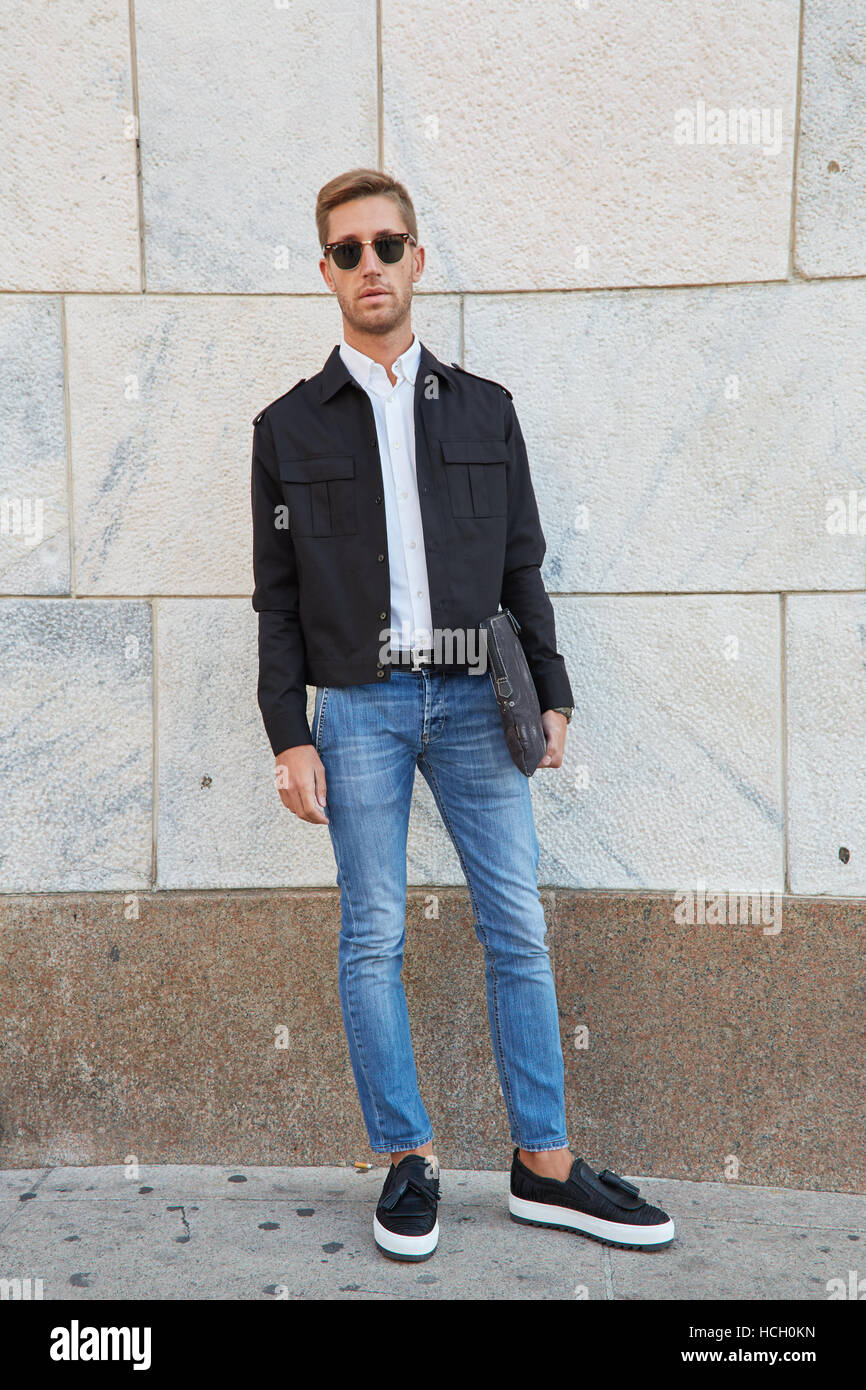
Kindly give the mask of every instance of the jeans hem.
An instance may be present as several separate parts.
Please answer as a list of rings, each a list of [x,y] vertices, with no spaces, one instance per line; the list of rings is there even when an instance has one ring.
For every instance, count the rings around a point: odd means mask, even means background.
[[[544,1152],[569,1148],[569,1143],[567,1139],[563,1140],[558,1139],[555,1141],[542,1144],[528,1144],[512,1138],[512,1143],[517,1147],[527,1152]]]
[[[379,1147],[371,1144],[371,1150],[377,1154],[390,1154],[394,1152],[400,1152],[417,1148],[429,1142],[432,1142],[433,1137],[431,1133],[427,1136],[407,1141],[401,1141],[387,1144],[383,1147]]]

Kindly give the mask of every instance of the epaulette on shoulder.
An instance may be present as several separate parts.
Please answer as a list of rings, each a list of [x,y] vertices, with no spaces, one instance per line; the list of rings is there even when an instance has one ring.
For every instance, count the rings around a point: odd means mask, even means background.
[[[488,381],[492,384],[496,385],[507,395],[509,399],[513,399],[512,393],[502,384],[491,379],[482,377],[478,374],[469,372],[458,363],[452,362],[452,366],[465,374],[473,376],[480,380]]]
[[[306,381],[306,378],[302,378],[288,391],[261,411],[254,419],[252,423],[255,427],[259,424],[267,410],[273,405],[277,404],[280,400],[284,399]]]

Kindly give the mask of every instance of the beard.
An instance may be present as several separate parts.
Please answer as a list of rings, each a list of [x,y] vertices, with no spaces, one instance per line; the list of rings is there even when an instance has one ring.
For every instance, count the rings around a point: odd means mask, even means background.
[[[404,321],[411,309],[412,293],[412,282],[408,286],[393,288],[389,287],[389,297],[373,311],[363,309],[363,303],[344,296],[337,290],[336,295],[341,311],[347,323],[356,331],[374,334],[387,334]]]

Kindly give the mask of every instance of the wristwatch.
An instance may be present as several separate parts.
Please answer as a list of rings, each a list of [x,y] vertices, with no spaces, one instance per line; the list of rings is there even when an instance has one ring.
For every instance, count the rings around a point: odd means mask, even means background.
[[[552,707],[555,712],[561,713],[566,717],[567,723],[570,723],[573,715],[573,707]]]

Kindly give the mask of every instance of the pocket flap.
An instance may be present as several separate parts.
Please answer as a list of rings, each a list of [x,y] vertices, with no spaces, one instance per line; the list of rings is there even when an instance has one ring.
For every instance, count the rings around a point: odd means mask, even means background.
[[[355,465],[354,456],[308,456],[301,458],[278,461],[281,481],[306,483],[353,478],[355,473]]]
[[[442,440],[441,445],[444,461],[448,463],[484,463],[509,462],[509,452],[504,440],[496,440],[446,441]]]

